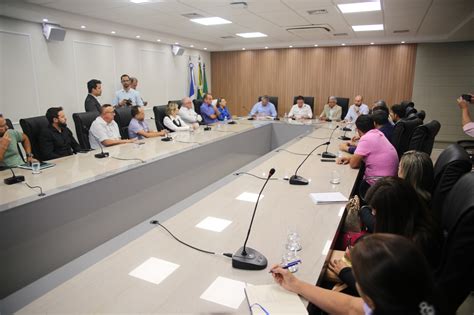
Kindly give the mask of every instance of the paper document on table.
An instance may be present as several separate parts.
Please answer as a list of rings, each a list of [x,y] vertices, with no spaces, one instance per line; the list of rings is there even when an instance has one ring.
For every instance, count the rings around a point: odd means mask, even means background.
[[[270,285],[263,285],[247,286],[245,289],[246,296],[253,315],[261,314],[265,315],[266,312],[273,315],[278,314],[307,315],[308,313],[305,306],[298,295],[282,288],[276,284]]]
[[[343,195],[342,193],[338,192],[330,192],[326,193],[311,193],[310,196],[312,200],[315,204],[321,204],[338,203],[347,202],[348,198]]]

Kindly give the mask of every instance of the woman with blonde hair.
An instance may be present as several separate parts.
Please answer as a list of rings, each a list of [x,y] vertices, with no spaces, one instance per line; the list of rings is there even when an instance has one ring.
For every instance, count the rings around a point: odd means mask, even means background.
[[[419,197],[424,201],[428,207],[431,203],[431,195],[434,178],[434,174],[433,163],[430,157],[427,153],[418,151],[411,150],[404,153],[401,158],[399,166],[398,175],[401,178],[407,181],[416,191]]]
[[[170,131],[172,132],[177,131],[186,131],[191,129],[193,127],[188,125],[182,120],[178,114],[178,105],[175,103],[169,103],[166,108],[166,114],[167,116],[163,119],[163,123],[166,128]]]

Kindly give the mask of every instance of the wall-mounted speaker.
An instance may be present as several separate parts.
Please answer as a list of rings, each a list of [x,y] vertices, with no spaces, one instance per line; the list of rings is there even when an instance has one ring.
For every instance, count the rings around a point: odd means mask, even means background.
[[[66,30],[58,25],[43,23],[43,34],[47,40],[52,41],[64,41]]]
[[[174,45],[171,46],[171,47],[173,55],[178,56],[184,55],[183,54],[185,50],[185,49],[180,46]]]

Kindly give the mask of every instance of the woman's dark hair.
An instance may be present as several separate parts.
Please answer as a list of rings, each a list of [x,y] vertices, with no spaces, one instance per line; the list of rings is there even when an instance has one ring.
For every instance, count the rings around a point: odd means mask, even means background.
[[[420,251],[411,241],[404,237],[391,234],[372,234],[359,241],[351,251],[351,256],[354,276],[362,294],[371,299],[374,305],[373,314],[402,314],[406,315],[417,314],[433,314],[420,310],[434,309],[438,303],[435,296],[435,285],[428,264]]]
[[[372,114],[371,116],[375,124],[380,125],[384,125],[389,122],[388,117],[389,116],[387,111],[381,110],[375,110]]]
[[[95,89],[99,83],[100,85],[101,83],[101,81],[96,79],[93,79],[87,82],[88,93],[91,93],[93,89]]]
[[[298,100],[303,100],[304,102],[304,97],[300,95],[295,99]]]
[[[370,115],[360,115],[355,122],[357,129],[364,133],[366,133],[372,129],[374,129],[374,122]]]
[[[439,241],[439,235],[436,223],[426,207],[412,186],[406,181],[397,177],[386,177],[379,180],[373,185],[369,189],[366,194],[366,203],[376,211],[374,232],[379,233],[390,233],[404,236],[410,239],[422,250],[426,257],[432,264],[436,264],[438,257],[438,253],[432,253],[433,249],[436,248]]]
[[[131,107],[131,113],[132,117],[135,117],[140,111],[140,107],[139,105],[135,105]]]
[[[45,115],[49,123],[49,124],[53,124],[54,120],[54,118],[58,118],[59,112],[63,111],[63,108],[61,107],[52,107],[48,109]]]
[[[406,110],[405,106],[404,106],[400,104],[395,104],[391,106],[391,111],[397,115],[401,118],[405,118],[406,114]]]

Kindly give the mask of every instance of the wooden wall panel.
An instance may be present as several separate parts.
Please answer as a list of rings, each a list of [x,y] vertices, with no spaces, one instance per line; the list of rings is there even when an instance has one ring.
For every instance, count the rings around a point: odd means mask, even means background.
[[[280,49],[221,52],[211,52],[212,74],[212,92],[214,97],[226,97],[232,114],[243,115],[247,114],[259,95],[266,94],[279,97],[279,115],[289,111],[295,95],[315,96],[315,110],[319,113],[330,95],[352,98],[359,94],[364,95],[364,102],[370,106],[376,100],[384,98],[390,105],[412,97],[416,51],[416,44],[411,45],[393,45]]]

